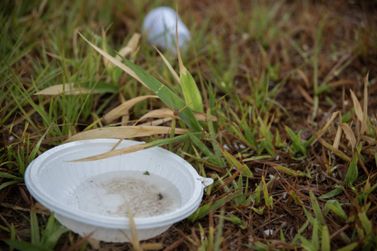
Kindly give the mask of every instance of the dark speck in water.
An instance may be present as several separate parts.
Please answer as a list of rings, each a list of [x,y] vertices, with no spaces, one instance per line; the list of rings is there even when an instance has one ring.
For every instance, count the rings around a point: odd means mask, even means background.
[[[160,193],[158,193],[158,199],[161,200],[163,199],[163,195]]]

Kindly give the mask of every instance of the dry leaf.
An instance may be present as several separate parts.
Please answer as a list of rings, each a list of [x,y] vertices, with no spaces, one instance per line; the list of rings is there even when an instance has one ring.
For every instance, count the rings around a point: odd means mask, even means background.
[[[142,150],[147,148],[151,146],[151,144],[149,143],[141,143],[143,144],[139,144],[130,146],[120,149],[107,152],[93,156],[88,157],[76,160],[73,160],[73,162],[88,161],[100,160],[103,159],[119,155],[124,154],[130,153]]]
[[[348,162],[352,161],[351,160],[351,158],[349,157],[341,151],[337,149],[335,149],[332,145],[328,143],[324,140],[321,138],[318,139],[319,143],[323,146],[332,152],[337,156],[342,159]]]
[[[69,138],[68,141],[74,141],[87,139],[106,138],[115,138],[120,139],[140,137],[145,137],[154,135],[165,134],[169,134],[173,131],[171,127],[155,126],[121,126],[117,127],[107,127],[95,129],[90,130],[79,133]],[[175,128],[174,131],[175,134],[184,134],[188,130],[179,128]]]
[[[346,137],[350,143],[353,151],[353,149],[354,149],[357,143],[357,141],[354,133],[350,127],[349,128],[348,124],[343,123],[342,125],[341,123],[341,128],[343,129],[343,133],[344,132]]]
[[[140,38],[140,34],[135,32],[125,47],[121,49],[116,57],[119,61],[122,57],[125,57],[134,52],[137,50]]]
[[[207,114],[203,113],[195,113],[195,116],[197,120],[201,121],[205,121],[209,120],[210,121],[217,121],[217,117],[212,115],[207,116]]]
[[[339,113],[338,111],[333,113],[332,114],[330,118],[322,128],[315,134],[315,138],[313,142],[312,141],[312,145],[326,132],[328,128],[333,122],[338,115]]]
[[[157,96],[151,95],[144,95],[146,96],[141,96],[133,98],[121,104],[113,109],[105,115],[103,117],[103,121],[106,123],[110,123],[115,120],[123,116],[128,114],[129,109],[131,108],[138,103],[143,101],[149,98],[158,98]]]
[[[150,111],[142,116],[136,123],[136,124],[141,121],[145,120],[149,118],[172,118],[176,117],[174,113],[175,112],[170,109],[166,108],[160,108],[162,109],[158,109]]]
[[[94,90],[89,89],[81,87],[77,87],[72,83],[67,83],[65,84],[60,84],[51,86],[44,89],[34,94],[35,95],[48,95],[52,96],[61,95],[73,95],[92,94],[97,92]]]
[[[109,54],[92,43],[88,40],[80,33],[79,34],[83,40],[84,40],[93,48],[99,53],[107,60],[121,69],[135,79],[144,85],[144,83],[133,70],[124,64],[119,60]]]
[[[143,251],[142,247],[141,249],[140,243],[137,232],[136,225],[134,219],[134,217],[130,209],[128,207],[128,216],[129,224],[131,235],[130,241],[134,250],[137,251]]]
[[[157,126],[170,121],[172,120],[171,116],[170,118],[164,118],[151,121],[146,122],[139,125],[140,126]]]
[[[333,147],[336,149],[340,148],[339,147],[341,137],[342,133],[342,128],[339,126],[338,126],[335,138],[333,143]]]
[[[361,130],[361,134],[363,134],[367,131],[368,125],[368,79],[369,75],[368,73],[364,79],[364,89],[363,94],[364,98],[363,105],[363,120]]]
[[[360,103],[357,98],[353,91],[351,90],[350,89],[351,96],[353,103],[356,115],[358,119],[362,124],[363,122],[363,117],[364,117],[362,109]]]
[[[138,33],[134,33],[131,38],[128,42],[126,46],[121,49],[117,54],[115,58],[118,60],[121,60],[123,56],[124,58],[132,53],[137,51],[140,38],[140,34]],[[107,68],[112,68],[113,66],[109,60],[105,58],[103,58],[104,63]],[[104,32],[103,34],[103,38],[105,36]],[[105,48],[104,48],[105,50],[107,49]]]

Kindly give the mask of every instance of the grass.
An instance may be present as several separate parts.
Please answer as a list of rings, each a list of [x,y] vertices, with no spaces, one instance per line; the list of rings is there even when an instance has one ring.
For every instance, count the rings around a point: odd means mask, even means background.
[[[163,57],[142,38],[138,48],[123,58],[116,55],[140,29],[144,15],[150,9],[161,4],[175,6],[174,1],[129,1],[75,1],[71,3],[52,1],[8,1],[0,3],[0,103],[1,144],[0,161],[0,248],[25,250],[60,250],[119,249],[132,248],[129,244],[96,243],[87,238],[82,238],[60,226],[52,215],[30,197],[23,182],[23,175],[28,164],[41,153],[70,139],[116,134],[118,138],[129,137],[135,132],[139,139],[148,142],[143,147],[161,145],[182,156],[196,167],[200,175],[214,178],[214,184],[207,188],[200,208],[186,220],[176,224],[168,231],[150,241],[133,244],[137,250],[149,247],[184,250],[224,250],[228,249],[281,250],[303,249],[308,250],[375,250],[377,246],[376,212],[377,208],[377,124],[376,113],[377,35],[376,18],[372,10],[377,7],[375,1],[319,3],[315,2],[221,1],[212,2],[178,1],[178,7],[192,34],[192,39],[187,51],[182,53],[182,63],[170,54],[162,51]],[[54,85],[84,90],[81,95],[34,95]],[[165,127],[144,131],[139,128],[144,123]],[[123,149],[110,154],[119,154],[139,149]],[[98,47],[97,52],[89,43]]]

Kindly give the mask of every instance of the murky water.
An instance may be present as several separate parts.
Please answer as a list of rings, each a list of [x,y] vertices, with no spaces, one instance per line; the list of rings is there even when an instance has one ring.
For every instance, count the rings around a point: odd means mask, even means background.
[[[85,181],[76,189],[74,197],[79,208],[84,211],[103,215],[114,216],[123,216],[127,217],[129,209],[133,213],[134,217],[146,217],[160,215],[174,210],[179,207],[181,203],[179,192],[175,186],[166,179],[157,175],[148,172],[130,171],[123,171],[119,172],[112,172],[96,176]]]

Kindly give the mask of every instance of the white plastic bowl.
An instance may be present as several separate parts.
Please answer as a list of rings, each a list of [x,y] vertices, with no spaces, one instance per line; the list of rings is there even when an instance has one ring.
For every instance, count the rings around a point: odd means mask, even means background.
[[[108,177],[113,175],[115,179],[121,179],[120,172],[143,172],[147,175],[156,175],[169,181],[176,189],[178,198],[174,198],[178,204],[176,208],[158,215],[137,217],[134,218],[139,239],[144,240],[154,237],[165,231],[173,224],[191,215],[199,206],[201,202],[204,188],[212,183],[212,179],[199,176],[195,169],[187,162],[178,156],[162,148],[156,147],[136,152],[95,161],[77,162],[71,161],[78,159],[102,153],[110,150],[119,141],[116,139],[97,139],[72,142],[60,145],[49,150],[42,154],[29,165],[25,174],[25,182],[28,189],[34,198],[50,210],[55,213],[56,217],[63,225],[82,236],[90,235],[95,239],[110,242],[127,242],[131,236],[129,226],[128,215],[113,214],[113,207],[119,207],[120,203],[124,203],[119,195],[105,194],[98,185],[91,185],[87,182],[100,177]],[[141,143],[137,141],[125,140],[116,148],[121,148]],[[86,196],[86,191],[91,193]]]

